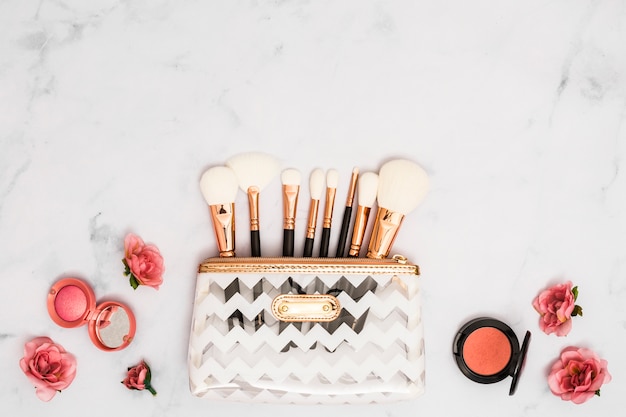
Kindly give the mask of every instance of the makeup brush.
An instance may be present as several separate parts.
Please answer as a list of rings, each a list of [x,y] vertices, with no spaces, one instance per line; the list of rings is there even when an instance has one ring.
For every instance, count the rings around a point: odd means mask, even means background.
[[[378,209],[368,248],[367,257],[380,259],[387,257],[405,215],[415,209],[425,197],[429,187],[428,177],[425,171],[417,164],[411,161],[403,159],[396,159],[383,164],[379,172],[379,181],[377,195]]]
[[[314,240],[317,222],[319,204],[324,185],[324,171],[318,168],[311,173],[309,187],[311,199],[307,227],[303,257],[312,257]]]
[[[336,195],[336,190],[338,183],[338,171],[334,169],[330,169],[327,173],[326,180],[327,186],[326,191],[326,195],[321,242],[319,256],[324,257],[328,256],[329,243],[331,228],[335,197]]]
[[[202,174],[200,181],[200,185],[201,191],[209,207],[216,237],[220,257],[235,257],[235,199],[238,188],[238,182],[235,173],[231,168],[224,166],[218,166],[209,169]]]
[[[240,187],[248,196],[250,220],[250,235],[251,257],[261,257],[260,223],[259,218],[259,198],[261,192],[278,173],[280,170],[280,163],[278,159],[268,154],[257,152],[249,152],[236,155],[230,158],[226,162],[226,166],[230,167],[235,173]],[[256,300],[263,292],[263,281],[259,280],[253,287],[253,300]],[[260,312],[255,320],[255,330],[264,324],[265,312]]]
[[[356,190],[359,171],[357,167],[354,167],[352,173],[349,187],[346,202],[346,206],[344,211],[338,244],[336,253],[336,257],[343,257],[350,223],[355,192]]]
[[[219,252],[219,257],[235,257],[235,199],[238,188],[238,182],[235,173],[231,168],[224,166],[218,166],[209,169],[202,174],[200,181],[200,185],[201,191],[209,207]],[[234,281],[224,292],[226,302],[236,293],[240,291],[238,281]],[[238,319],[239,325],[243,327],[243,314],[239,311],[235,311],[228,319],[229,331],[234,327],[234,319]]]
[[[358,204],[356,212],[351,243],[348,255],[350,257],[358,257],[366,230],[370,211],[376,200],[379,179],[377,174],[373,172],[366,172],[361,175],[358,182]]]
[[[250,217],[250,234],[251,256],[256,257],[261,257],[259,210],[259,199],[260,193],[278,173],[280,169],[280,163],[275,157],[261,152],[250,152],[236,155],[230,158],[226,162],[226,166],[231,168],[234,172],[237,178],[239,186],[248,197]]]
[[[301,179],[301,175],[299,171],[295,169],[285,169],[281,174],[283,197],[283,213],[284,217],[283,230],[283,256],[294,257],[294,238],[296,213],[299,191]]]

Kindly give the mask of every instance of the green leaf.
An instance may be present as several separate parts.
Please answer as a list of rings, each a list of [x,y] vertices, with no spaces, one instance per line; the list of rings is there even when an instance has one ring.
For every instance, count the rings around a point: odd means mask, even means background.
[[[133,274],[130,274],[130,278],[129,281],[131,286],[135,291],[140,284],[140,283]]]
[[[572,317],[575,316],[583,316],[583,310],[581,306],[577,305],[575,305],[571,315]]]
[[[600,397],[600,390],[599,388],[596,392],[595,390],[595,395],[596,395]]]
[[[574,296],[574,301],[576,301],[578,297],[579,291],[578,292],[578,288],[576,285],[572,290],[572,292]]]
[[[146,366],[147,371],[146,374],[144,381],[144,383],[146,386],[146,387],[150,385],[151,381],[151,370],[149,366],[144,362]]]
[[[124,274],[125,276],[129,276],[131,273],[130,269],[125,258],[121,260],[122,261],[125,267]]]

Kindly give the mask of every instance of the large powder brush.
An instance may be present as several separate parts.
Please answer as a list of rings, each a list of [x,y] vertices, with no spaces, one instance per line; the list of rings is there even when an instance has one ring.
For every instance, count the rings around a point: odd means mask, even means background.
[[[387,258],[405,215],[414,210],[423,200],[429,189],[428,175],[419,165],[411,161],[403,159],[396,159],[383,164],[379,172],[379,177],[377,195],[377,201],[378,209],[368,248],[367,258]]]
[[[209,207],[213,224],[220,257],[231,257],[235,256],[235,199],[239,186],[235,173],[231,168],[224,166],[218,166],[209,169],[202,174],[200,181],[200,189]]]
[[[274,156],[260,152],[249,152],[236,155],[230,158],[226,162],[226,166],[230,167],[234,172],[237,178],[240,189],[247,194],[249,203],[250,223],[250,236],[251,256],[260,258],[261,254],[260,223],[259,216],[259,199],[261,191],[277,176],[280,170],[280,162]]]

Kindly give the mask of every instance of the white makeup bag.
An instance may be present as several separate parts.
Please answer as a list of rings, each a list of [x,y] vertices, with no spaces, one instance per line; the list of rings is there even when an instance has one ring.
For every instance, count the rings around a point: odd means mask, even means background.
[[[204,398],[235,401],[281,403],[381,403],[413,398],[424,391],[424,349],[419,280],[419,268],[401,256],[388,259],[351,258],[211,258],[199,265],[189,347],[189,366],[190,388],[193,395]]]

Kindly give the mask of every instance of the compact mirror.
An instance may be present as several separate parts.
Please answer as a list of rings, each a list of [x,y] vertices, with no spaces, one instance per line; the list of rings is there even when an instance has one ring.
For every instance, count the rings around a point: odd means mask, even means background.
[[[102,309],[95,321],[95,332],[98,339],[104,346],[110,349],[117,349],[130,342],[132,338],[131,334],[131,323],[129,318],[129,314],[123,306],[119,305],[111,305]]]
[[[125,348],[132,342],[136,328],[135,318],[130,308],[120,303],[109,301],[96,305],[95,295],[91,287],[85,282],[76,278],[65,278],[58,281],[53,285],[48,294],[48,311],[53,321],[62,327],[71,328],[87,325],[92,342],[99,348],[106,351],[115,351]]]

